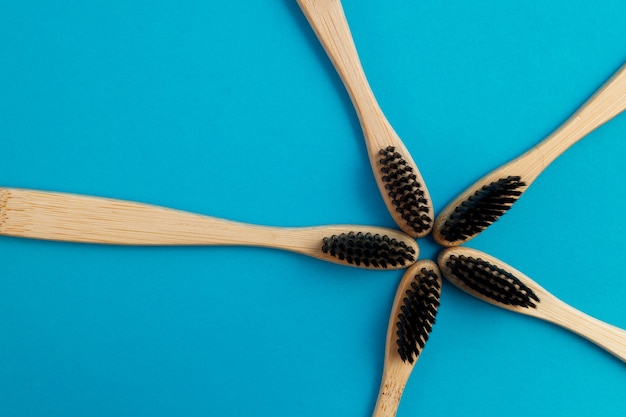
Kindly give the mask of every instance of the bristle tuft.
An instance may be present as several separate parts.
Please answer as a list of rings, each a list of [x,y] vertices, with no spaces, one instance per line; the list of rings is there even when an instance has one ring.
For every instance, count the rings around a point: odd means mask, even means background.
[[[526,186],[519,176],[507,176],[484,186],[455,208],[453,212],[441,227],[440,234],[449,242],[462,241],[479,233],[496,221],[509,210],[522,193],[522,188]]]
[[[433,222],[429,202],[426,196],[424,185],[417,181],[417,177],[413,169],[406,161],[401,154],[396,151],[395,147],[390,146],[379,151],[380,159],[379,158],[380,170],[387,193],[393,204],[397,212],[406,223],[416,234],[420,234],[430,229]]]
[[[405,294],[396,326],[398,353],[401,359],[405,362],[414,363],[428,339],[435,321],[435,317],[440,303],[440,295],[441,289],[439,275],[431,269],[422,268],[414,277]]]
[[[536,303],[540,302],[538,296],[527,286],[511,273],[488,262],[480,258],[475,258],[470,256],[458,255],[451,255],[446,263],[446,266],[454,277],[462,282],[469,288],[500,304],[529,308],[536,308]]]
[[[367,267],[386,268],[390,265],[394,267],[398,266],[402,266],[415,261],[415,249],[402,241],[399,241],[386,235],[357,232],[350,232],[323,238],[322,251],[338,259],[357,266],[363,265]]]

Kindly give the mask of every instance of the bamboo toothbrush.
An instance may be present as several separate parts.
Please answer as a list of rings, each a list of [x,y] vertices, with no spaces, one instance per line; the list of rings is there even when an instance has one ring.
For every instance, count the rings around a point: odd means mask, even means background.
[[[450,203],[436,218],[433,234],[434,238],[439,244],[446,246],[455,246],[470,240],[500,218],[515,202],[548,165],[569,148],[592,131],[615,117],[626,109],[626,63],[583,105],[560,127],[536,146],[517,158],[491,172],[476,182]]]
[[[304,228],[285,228],[253,225],[156,206],[134,202],[79,195],[10,188],[0,188],[0,235],[60,241],[107,244],[132,245],[243,245],[282,249],[336,263],[375,269],[397,269],[410,266],[416,259],[420,250],[414,240],[400,231],[377,227],[348,225],[308,227]]]
[[[538,318],[555,324],[573,332],[594,343],[622,360],[626,362],[626,331],[596,319],[570,306],[549,293],[535,282],[520,272],[501,261],[482,252],[464,247],[456,247],[443,250],[438,259],[439,266],[444,277],[464,291],[484,301],[509,310]]]
[[[434,218],[432,203],[423,179],[416,165],[405,146],[392,127],[381,110],[369,85],[359,59],[340,0],[297,0],[300,6],[340,76],[347,90],[358,115],[365,139],[369,158],[379,190],[391,215],[402,230],[413,237],[421,237],[427,235],[432,229]]]
[[[383,376],[373,417],[391,417],[395,416],[406,384],[416,362],[431,332],[440,302],[441,284],[441,276],[437,265],[429,260],[419,260],[405,272],[397,290],[391,313],[387,332]]]

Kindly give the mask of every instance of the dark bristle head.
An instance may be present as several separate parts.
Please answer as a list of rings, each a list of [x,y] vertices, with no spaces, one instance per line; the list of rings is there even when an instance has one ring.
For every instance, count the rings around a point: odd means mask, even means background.
[[[470,256],[458,255],[450,255],[445,265],[454,278],[460,281],[470,289],[500,304],[528,308],[536,308],[536,303],[540,302],[538,296],[527,286],[514,275],[510,272],[480,258]]]
[[[396,151],[395,147],[390,146],[379,151],[379,168],[382,175],[381,177],[385,185],[385,189],[397,212],[409,228],[419,235],[427,231],[432,227],[433,219],[431,215],[430,204],[426,196],[425,186],[418,181],[414,170],[401,154]]]
[[[481,232],[504,215],[521,195],[526,184],[519,176],[507,176],[484,186],[455,208],[443,225],[439,233],[449,242],[463,241]]]
[[[349,264],[359,266],[363,265],[367,267],[386,268],[390,265],[395,267],[409,264],[415,261],[416,250],[402,241],[399,241],[386,235],[356,232],[350,232],[323,238],[322,247],[323,253],[330,255]]]
[[[438,273],[429,268],[421,268],[414,276],[409,287],[406,291],[400,307],[400,313],[397,318],[396,327],[396,335],[397,351],[402,361],[413,364],[420,354],[431,332],[435,322],[435,318],[440,302],[441,285]]]

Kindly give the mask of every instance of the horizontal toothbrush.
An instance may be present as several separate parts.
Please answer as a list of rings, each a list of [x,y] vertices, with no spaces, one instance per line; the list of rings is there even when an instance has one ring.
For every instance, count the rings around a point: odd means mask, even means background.
[[[525,275],[501,261],[482,252],[464,247],[456,247],[443,250],[438,259],[439,266],[444,277],[464,291],[484,301],[509,310],[538,318],[555,324],[573,332],[594,343],[622,360],[626,362],[626,330],[614,326],[594,318],[574,308],[558,299]]]
[[[377,184],[388,210],[400,228],[406,233],[414,237],[426,236],[432,229],[434,218],[432,203],[423,179],[409,152],[384,115],[368,83],[363,70],[340,0],[297,0],[300,6],[313,29],[340,76],[348,92],[357,113],[364,135],[368,154]]]
[[[407,267],[417,259],[419,249],[414,240],[400,231],[378,227],[347,225],[294,228],[285,228],[253,225],[141,203],[81,195],[10,188],[0,188],[0,235],[60,241],[103,244],[138,245],[241,245],[282,249],[336,263],[375,269],[397,269]]]
[[[391,417],[395,416],[407,381],[432,330],[440,302],[442,279],[437,265],[429,260],[420,260],[406,270],[398,287],[391,311],[386,340],[385,355],[382,381],[373,417]]]
[[[470,240],[496,221],[509,210],[522,194],[543,171],[559,156],[569,148],[592,131],[618,115],[626,109],[626,63],[585,103],[563,124],[559,128],[537,145],[522,155],[491,172],[473,184],[449,204],[437,217],[433,232],[434,239],[440,244],[446,246],[455,246]]]

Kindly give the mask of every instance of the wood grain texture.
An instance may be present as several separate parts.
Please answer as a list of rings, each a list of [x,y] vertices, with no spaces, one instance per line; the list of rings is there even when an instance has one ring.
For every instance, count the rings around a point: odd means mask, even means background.
[[[507,264],[495,258],[480,251],[464,247],[454,247],[443,250],[438,258],[438,263],[443,276],[460,289],[482,300],[505,309],[541,319],[552,323],[579,335],[609,352],[626,363],[626,330],[617,327],[590,316],[580,311],[560,300],[524,274]],[[510,273],[535,293],[539,300],[534,308],[510,305],[499,302],[469,287],[464,281],[453,274],[447,264],[451,256],[465,256],[483,260]]]
[[[618,115],[626,109],[626,64],[624,64],[608,81],[567,120],[556,130],[537,145],[518,157],[485,175],[460,194],[442,210],[435,221],[433,233],[434,239],[440,244],[446,246],[453,246],[461,244],[470,240],[480,232],[473,234],[465,239],[450,241],[442,234],[442,230],[450,219],[455,210],[472,197],[476,191],[490,184],[511,176],[519,176],[526,185],[518,189],[523,193],[551,163],[568,149],[591,132]],[[467,213],[468,218],[472,212]]]
[[[416,242],[410,237],[399,231],[385,228],[369,226],[343,225],[291,228],[262,226],[243,223],[157,206],[128,201],[72,194],[59,193],[11,188],[0,188],[0,235],[50,240],[87,243],[129,245],[242,245],[282,249],[328,261],[347,265],[348,263],[322,251],[323,238],[344,233],[359,232],[385,236],[403,243],[415,251],[415,259],[419,252]],[[388,265],[389,269],[404,268],[408,265]]]
[[[432,229],[434,215],[431,199],[423,178],[408,150],[387,119],[380,107],[368,82],[362,66],[340,0],[297,0],[300,6],[346,87],[359,119],[364,134],[369,158],[379,190],[391,215],[402,230],[411,236],[420,237],[427,235]],[[397,205],[389,195],[383,176],[379,152],[392,146],[403,158],[411,168],[427,202],[424,209],[429,217],[428,225],[417,232],[397,210]]]

